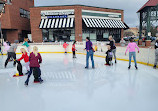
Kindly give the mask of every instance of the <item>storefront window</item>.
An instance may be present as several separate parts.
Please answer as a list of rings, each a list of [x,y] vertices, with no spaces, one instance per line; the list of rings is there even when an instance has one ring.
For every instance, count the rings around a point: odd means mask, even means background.
[[[69,42],[70,41],[74,41],[75,40],[75,36],[74,29],[44,29],[42,30],[43,34],[43,41],[46,42],[52,42],[59,41],[57,42],[64,41],[62,42],[66,41]]]
[[[83,31],[82,40],[85,41],[86,39],[86,37],[90,37],[91,42],[92,41],[96,41],[96,30],[95,29],[91,29],[87,30],[89,29],[84,29]]]
[[[43,38],[43,42],[49,42],[49,35],[48,37],[49,33],[47,32],[50,32],[46,29],[42,29]]]

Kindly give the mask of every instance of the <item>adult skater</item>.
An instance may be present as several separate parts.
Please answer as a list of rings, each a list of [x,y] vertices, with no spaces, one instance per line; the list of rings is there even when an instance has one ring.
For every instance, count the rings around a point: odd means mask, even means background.
[[[6,68],[7,65],[9,60],[10,60],[10,58],[16,59],[16,53],[17,45],[19,41],[17,39],[16,41],[15,39],[14,44],[12,44],[8,51],[8,56],[5,63],[4,67]],[[13,66],[17,65],[16,64],[16,61],[14,61]]]
[[[130,40],[130,42],[127,47],[125,54],[125,56],[127,52],[129,49],[129,65],[128,69],[130,69],[131,65],[131,61],[132,55],[135,63],[135,68],[138,69],[136,59],[136,53],[135,48],[137,48],[139,54],[139,48],[135,42],[133,42],[133,38],[128,39]]]
[[[116,50],[115,41],[112,36],[109,36],[110,43],[106,45],[110,45],[112,51],[115,59],[115,63],[117,63],[116,58]]]
[[[21,61],[23,58],[25,62],[25,66],[27,70],[26,74],[29,74],[30,66],[29,68],[30,62],[29,61],[29,57],[25,49],[23,48],[20,49],[20,50],[22,54],[22,57],[17,60],[20,61]]]
[[[64,41],[63,48],[65,49],[65,53],[67,53],[67,48],[69,44],[68,44],[65,42]]]
[[[76,48],[75,47],[76,41],[74,41],[74,44],[73,42],[72,46],[73,58],[76,58],[76,53],[75,55]]]
[[[3,55],[2,50],[2,43],[0,43],[0,51],[1,55]]]
[[[3,43],[4,47],[3,52],[8,52],[8,51],[10,47],[6,41]]]
[[[86,48],[85,48],[87,52],[86,59],[86,67],[84,68],[88,69],[89,67],[89,56],[91,57],[92,65],[93,70],[95,68],[94,65],[94,61],[93,57],[94,51],[92,47],[92,43],[89,38],[90,37],[86,37]]]
[[[120,42],[120,43],[123,48],[126,44],[126,41],[122,38]]]
[[[158,36],[155,43],[155,60],[154,67],[152,68],[156,69],[158,60]]]
[[[29,56],[30,66],[30,71],[28,75],[27,80],[25,82],[26,87],[27,86],[29,82],[29,79],[31,75],[33,70],[37,70],[38,74],[38,78],[40,83],[44,82],[43,81],[41,78],[41,72],[40,67],[40,63],[42,63],[42,58],[39,52],[38,53],[38,49],[35,45],[33,48],[33,52],[29,54],[31,55]]]

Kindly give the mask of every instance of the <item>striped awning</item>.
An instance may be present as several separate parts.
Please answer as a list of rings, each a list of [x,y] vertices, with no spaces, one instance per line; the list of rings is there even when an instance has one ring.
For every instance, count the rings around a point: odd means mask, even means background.
[[[52,19],[41,19],[41,22],[39,28],[42,29],[46,29],[47,27],[47,29],[62,28],[70,28],[74,27],[74,18],[56,18]]]
[[[120,20],[114,20],[110,19],[109,21],[109,19],[105,19],[91,18],[83,18],[83,20],[87,27],[98,28],[127,28],[125,24]]]

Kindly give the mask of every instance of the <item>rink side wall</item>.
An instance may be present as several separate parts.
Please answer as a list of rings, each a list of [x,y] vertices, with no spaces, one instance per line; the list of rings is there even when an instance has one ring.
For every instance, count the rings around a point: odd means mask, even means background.
[[[153,66],[155,58],[155,50],[154,48],[150,49],[152,48],[140,48],[140,53],[138,54],[137,52],[137,62],[143,64],[151,66]],[[40,53],[64,53],[64,49],[62,45],[35,45],[37,46],[39,50]],[[126,56],[125,57],[125,53],[126,47],[124,47],[118,46],[117,49],[116,55],[118,60],[128,61],[129,60],[128,56],[129,58],[128,52]],[[105,58],[106,54],[105,56],[106,49],[107,50],[106,46],[102,46],[103,53],[102,51],[101,53],[101,46],[98,46],[98,51],[97,51],[93,54],[97,57]],[[75,53],[80,54],[86,54],[86,51],[84,50],[85,46],[84,48],[85,45],[84,44],[82,45],[76,45],[77,52]],[[27,48],[21,45],[19,45],[17,50],[17,54],[20,54],[20,48]],[[67,49],[68,53],[69,53],[73,52],[71,51],[72,49],[72,45],[70,44]],[[31,44],[30,49],[32,51],[33,46],[36,46]],[[3,53],[6,54],[6,52]]]

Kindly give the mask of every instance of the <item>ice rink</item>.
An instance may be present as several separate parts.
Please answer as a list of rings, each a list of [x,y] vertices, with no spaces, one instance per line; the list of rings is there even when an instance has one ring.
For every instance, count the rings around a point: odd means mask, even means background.
[[[91,66],[88,70],[84,69],[85,65],[86,55],[77,55],[77,59],[72,59],[72,54],[42,54],[43,62],[41,65],[42,77],[45,83],[39,84],[34,84],[32,75],[28,87],[24,86],[24,83],[27,77],[27,76],[16,78],[11,77],[16,73],[16,68],[12,66],[12,62],[9,63],[7,68],[4,70],[4,63],[7,56],[0,56],[0,111],[158,111],[158,70],[155,70],[151,67],[139,64],[138,65],[139,70],[135,70],[133,62],[131,70],[128,70],[128,62],[120,61],[112,66],[104,66],[105,60],[104,58],[94,57],[95,63],[95,69],[91,69]],[[23,72],[26,72],[25,67]],[[16,55],[19,57],[22,55]],[[24,62],[21,63],[24,65]]]

